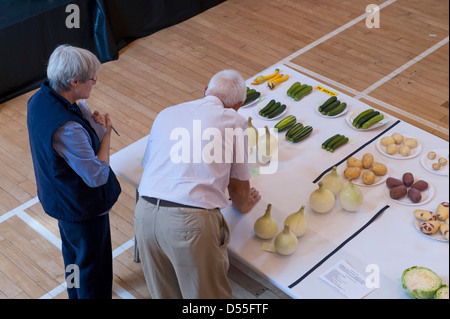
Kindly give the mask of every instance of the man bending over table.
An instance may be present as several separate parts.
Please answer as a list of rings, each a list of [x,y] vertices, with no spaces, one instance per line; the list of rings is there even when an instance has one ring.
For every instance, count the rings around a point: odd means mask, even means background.
[[[247,140],[243,134],[247,127],[247,121],[237,113],[246,99],[246,84],[241,75],[233,70],[224,70],[214,75],[205,89],[203,98],[167,108],[158,115],[152,127],[143,162],[144,171],[139,188],[140,197],[136,205],[134,221],[137,244],[139,249],[144,275],[152,298],[231,298],[232,294],[227,275],[229,264],[227,249],[229,241],[229,232],[227,224],[219,209],[227,207],[230,199],[233,206],[240,213],[248,213],[261,198],[258,191],[250,187],[247,147]],[[228,189],[229,197],[224,193]]]

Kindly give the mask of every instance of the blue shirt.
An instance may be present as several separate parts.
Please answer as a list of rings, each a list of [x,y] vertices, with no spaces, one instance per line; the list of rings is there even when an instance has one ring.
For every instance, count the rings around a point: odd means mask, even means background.
[[[52,145],[58,155],[64,158],[67,163],[83,180],[89,187],[97,187],[105,184],[108,180],[110,167],[107,162],[100,161],[94,152],[92,141],[87,131],[78,123],[73,121],[69,121],[57,129],[53,135],[52,141]],[[83,114],[84,118],[89,121],[91,125],[95,130],[101,142],[103,137],[105,130],[102,126],[94,122],[92,118],[91,113],[86,103],[82,100],[78,105]]]

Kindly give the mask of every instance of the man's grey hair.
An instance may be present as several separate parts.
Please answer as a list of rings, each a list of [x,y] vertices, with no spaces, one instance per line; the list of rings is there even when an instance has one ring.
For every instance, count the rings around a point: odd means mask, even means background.
[[[50,86],[55,90],[60,91],[68,91],[71,87],[71,81],[77,80],[83,83],[94,77],[97,73],[101,65],[97,57],[91,52],[87,50],[65,44],[57,47],[50,56],[47,69],[47,76],[50,82]]]
[[[212,95],[217,97],[221,100],[225,107],[232,107],[240,102],[244,102],[246,98],[246,85],[245,81],[239,72],[235,70],[224,70],[215,74],[211,79],[206,90],[205,95]]]

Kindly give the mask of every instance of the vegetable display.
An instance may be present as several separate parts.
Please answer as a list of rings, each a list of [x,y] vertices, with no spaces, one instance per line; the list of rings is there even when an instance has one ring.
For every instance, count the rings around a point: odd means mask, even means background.
[[[261,95],[262,94],[254,89],[249,89],[251,88],[247,87],[246,96],[246,98],[243,105],[244,106],[253,102],[257,99],[260,98]]]
[[[323,183],[320,181],[318,184],[319,188],[313,191],[310,196],[309,201],[310,206],[315,212],[320,213],[327,213],[332,210],[335,204],[335,196],[330,190],[323,186]]]
[[[350,180],[347,185],[347,186],[343,188],[339,194],[339,201],[341,205],[341,207],[347,211],[354,212],[356,212],[361,207],[363,203],[364,197],[361,191],[358,187],[354,185],[352,181]]]
[[[254,225],[254,229],[255,233],[259,238],[264,239],[270,239],[276,236],[278,232],[278,224],[276,220],[271,216],[271,211],[272,205],[268,204],[265,214],[257,219]]]
[[[296,123],[298,124],[293,125],[287,132],[285,136],[286,140],[291,141],[289,142],[297,143],[311,135],[313,128],[312,126],[305,126],[300,123]]]
[[[318,107],[318,111],[324,115],[331,116],[336,116],[342,113],[347,108],[347,104],[346,102],[342,102],[338,100],[336,96],[332,96],[334,97],[331,97]]]
[[[270,80],[274,78],[278,75],[280,70],[279,69],[275,69],[275,70],[272,74],[265,76],[261,75],[254,79],[254,81],[250,84],[254,85],[258,85],[263,83],[268,80]]]
[[[435,212],[427,210],[419,209],[414,211],[414,215],[416,219],[423,222],[420,225],[419,230],[423,233],[427,235],[431,235],[436,234],[439,230],[443,236],[449,241],[449,207],[447,202],[441,202],[438,206]]]
[[[296,118],[294,115],[290,115],[284,118],[273,127],[279,130],[277,131],[280,132],[285,130],[291,127],[295,124],[296,124],[297,119]]]
[[[304,210],[305,206],[303,204],[299,211],[293,213],[287,217],[284,223],[284,225],[289,225],[290,229],[296,236],[296,237],[300,237],[304,235],[306,232],[308,225],[307,227],[307,222],[305,217],[304,216]]]
[[[269,119],[273,118],[281,114],[287,107],[286,105],[276,101],[273,98],[266,106],[259,111],[259,115],[260,115]]]
[[[277,252],[282,255],[289,255],[293,254],[296,250],[298,246],[298,240],[295,234],[290,230],[290,226],[289,225],[285,225],[284,229],[276,236],[274,243],[276,252]]]
[[[333,153],[336,149],[348,143],[349,139],[349,138],[343,135],[337,134],[329,138],[324,142],[322,144],[322,149],[325,149]]]
[[[435,272],[428,268],[424,267],[415,266],[407,269],[403,272],[401,279],[402,286],[406,291],[409,296],[415,299],[429,299],[435,296],[435,293],[441,288],[442,284],[442,280]]]
[[[380,111],[376,111],[373,109],[369,109],[362,112],[358,115],[355,118],[352,123],[353,126],[358,129],[367,129],[374,124],[381,121],[383,118],[384,120],[384,115],[379,112]]]
[[[328,189],[336,196],[338,196],[342,189],[344,188],[345,182],[344,178],[337,172],[337,168],[333,166],[333,169],[322,178],[321,181],[323,183],[324,187]]]
[[[418,203],[422,200],[422,196],[421,192],[427,190],[429,186],[426,181],[422,180],[415,181],[413,174],[409,172],[403,173],[402,180],[392,177],[386,178],[386,186],[390,189],[389,194],[391,198],[397,200],[401,199],[407,195],[412,203]]]
[[[304,97],[312,92],[313,87],[309,85],[305,84],[302,85],[300,82],[296,82],[287,90],[287,95],[297,101],[301,100]]]

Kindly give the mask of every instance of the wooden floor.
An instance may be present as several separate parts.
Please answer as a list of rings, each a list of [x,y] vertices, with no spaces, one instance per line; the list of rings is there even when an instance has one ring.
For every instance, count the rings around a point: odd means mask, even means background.
[[[201,97],[204,87],[212,75],[222,69],[231,68],[239,70],[247,80],[280,61],[306,75],[447,140],[449,136],[449,32],[449,1],[435,0],[345,0],[341,1],[323,0],[229,0],[186,21],[134,42],[121,51],[119,60],[103,64],[95,87],[88,102],[92,109],[110,113],[115,127],[122,136],[112,138],[112,153],[147,135],[157,114],[166,107]],[[36,198],[36,188],[28,141],[26,122],[26,104],[33,91],[0,105],[0,298],[67,298],[64,286],[64,273],[57,222],[45,214]],[[123,192],[111,213],[111,223],[114,254],[114,298],[150,298],[145,283],[140,264],[133,262],[133,238],[134,190],[122,180]],[[230,274],[234,298],[288,298],[281,291],[233,259]],[[380,6],[380,28],[366,28],[365,6],[372,3]]]

